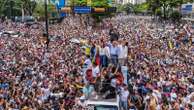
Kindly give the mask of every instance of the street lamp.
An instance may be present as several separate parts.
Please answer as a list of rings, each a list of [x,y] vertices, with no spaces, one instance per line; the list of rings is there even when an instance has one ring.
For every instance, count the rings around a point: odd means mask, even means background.
[[[44,37],[46,37],[46,43],[48,49],[49,43],[49,38],[48,25],[48,15],[47,4],[47,0],[44,0],[45,10],[45,30]]]

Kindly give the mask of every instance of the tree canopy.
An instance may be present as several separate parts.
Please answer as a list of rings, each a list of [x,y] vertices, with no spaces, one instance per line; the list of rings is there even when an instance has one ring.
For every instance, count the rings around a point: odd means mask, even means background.
[[[109,4],[110,0],[68,0],[68,4],[66,5],[73,6],[85,6],[100,7],[107,7],[111,4]]]
[[[14,16],[20,16],[22,15],[22,11],[23,11],[25,15],[30,15],[30,17],[33,13],[37,4],[35,0],[0,0],[0,15],[5,16],[11,17]]]
[[[16,16],[29,16],[42,17],[40,18],[44,17],[44,11],[45,13],[44,5],[44,1],[30,0],[0,0],[0,16],[7,16],[8,18],[12,18]],[[106,8],[111,7],[111,2],[115,0],[68,0],[67,6],[86,6],[97,7],[101,7]],[[97,13],[93,14],[90,14],[91,16],[95,18],[99,21],[103,18],[107,16],[111,16],[113,14],[109,13]],[[56,9],[55,5],[51,4],[50,3],[52,2],[48,2],[48,12],[50,16],[48,17],[52,16],[55,12],[55,14],[59,14],[58,13]]]
[[[111,0],[69,0],[67,5],[70,6],[87,6],[96,7],[100,7],[107,8],[111,6],[110,1]],[[96,19],[96,21],[101,21],[101,18],[112,15],[109,13],[96,13],[94,14],[90,14],[92,17]]]
[[[163,14],[163,17],[166,19],[167,18],[168,10],[174,8],[180,7],[182,4],[190,2],[191,4],[194,0],[148,0],[147,2],[149,3],[150,9],[150,11],[151,9],[153,13],[156,14],[156,13],[158,10],[158,9],[162,10]]]
[[[91,6],[96,7],[106,7],[104,8],[109,7],[109,1],[107,0],[92,0]]]

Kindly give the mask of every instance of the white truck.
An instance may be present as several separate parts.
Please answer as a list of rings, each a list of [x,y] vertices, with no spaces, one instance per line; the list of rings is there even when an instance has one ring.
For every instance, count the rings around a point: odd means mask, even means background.
[[[89,99],[85,101],[86,107],[87,105],[88,110],[120,110],[119,105],[119,95],[118,95],[113,99],[103,99],[100,97],[97,99],[96,99],[93,97],[92,97]]]

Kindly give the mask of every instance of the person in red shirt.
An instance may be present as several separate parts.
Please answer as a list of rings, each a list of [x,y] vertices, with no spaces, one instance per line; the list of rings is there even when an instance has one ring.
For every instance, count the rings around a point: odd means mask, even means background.
[[[99,65],[101,64],[100,59],[99,51],[98,49],[95,57],[95,62],[98,66]]]
[[[116,83],[118,86],[123,84],[124,83],[124,79],[123,75],[121,71],[121,67],[117,67],[117,70],[115,72]]]

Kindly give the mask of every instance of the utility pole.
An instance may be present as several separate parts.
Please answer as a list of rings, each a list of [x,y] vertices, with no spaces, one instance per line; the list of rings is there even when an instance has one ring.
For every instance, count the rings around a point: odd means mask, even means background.
[[[46,37],[46,41],[47,49],[49,45],[49,40],[50,42],[49,38],[48,25],[49,25],[48,22],[48,15],[47,4],[47,0],[44,0],[45,10],[45,30],[44,37]]]

